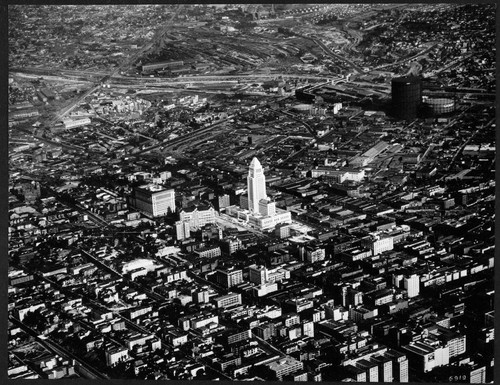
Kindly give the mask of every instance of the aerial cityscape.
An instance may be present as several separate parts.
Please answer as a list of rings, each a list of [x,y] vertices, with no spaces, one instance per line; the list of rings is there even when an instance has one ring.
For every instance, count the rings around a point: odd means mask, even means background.
[[[166,380],[494,383],[494,301],[496,112],[496,4],[490,3],[302,4],[8,5],[8,218],[8,379],[133,379]]]

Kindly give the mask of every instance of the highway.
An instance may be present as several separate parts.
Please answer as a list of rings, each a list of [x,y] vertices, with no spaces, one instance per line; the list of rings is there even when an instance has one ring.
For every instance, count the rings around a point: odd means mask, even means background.
[[[83,249],[79,248],[78,251],[84,255],[95,264],[104,270],[115,276],[123,279],[127,281],[132,285],[143,291],[147,296],[154,300],[159,301],[166,301],[166,298],[146,288],[145,287],[127,279],[124,275],[114,269],[101,261]],[[103,219],[95,214],[87,210],[81,206],[77,204],[73,205],[65,202],[65,204],[76,209],[81,212],[88,215],[98,226],[105,227],[114,227]],[[60,199],[60,194],[53,190],[49,188],[56,198]]]
[[[73,83],[85,86],[93,85],[94,84],[87,79],[83,80],[80,79],[82,78],[81,74],[77,74],[68,76],[56,75],[54,74],[48,76],[45,72],[49,72],[49,69],[44,70],[42,75],[39,74],[36,69],[27,68],[23,68],[16,71],[11,72],[12,75],[23,78],[30,79],[38,79],[43,78],[43,80],[52,81],[57,81],[69,83]],[[51,72],[55,73],[59,71],[52,69]]]
[[[124,123],[118,122],[114,122],[104,118],[100,115],[94,110],[95,114],[95,118],[107,123],[113,126],[118,126],[124,131],[130,135],[137,135],[144,138],[148,141],[153,141],[157,139],[152,138],[138,132],[136,134],[125,127]]]
[[[490,126],[495,122],[495,118],[494,118],[487,123],[477,128],[467,140],[458,148],[449,164],[446,169],[446,171],[449,171],[454,163],[457,157],[476,135],[478,132],[485,128]]]
[[[60,121],[84,101],[89,96],[95,92],[101,87],[101,83],[112,83],[114,87],[138,88],[175,86],[194,83],[207,84],[236,83],[240,81],[255,81],[269,79],[286,78],[312,80],[324,82],[326,79],[330,81],[331,77],[322,77],[306,75],[274,74],[258,74],[213,76],[191,76],[167,80],[157,78],[153,79],[138,77],[117,77],[116,75],[119,71],[143,52],[150,48],[150,44],[130,58],[123,65],[116,69],[110,74],[105,76],[95,85],[65,107],[56,113],[54,117],[45,124],[50,127]],[[164,146],[170,149],[175,146],[188,142],[232,118],[232,115],[226,119],[204,127],[183,136],[167,142],[165,141],[146,148],[135,153],[135,155],[140,155]],[[34,137],[43,142],[76,151],[86,151],[82,147],[62,142],[58,142],[39,136]],[[52,69],[44,68],[38,68],[34,69],[29,67],[18,72],[25,71],[28,73],[31,71],[49,71]],[[92,220],[102,225],[102,220],[95,215],[87,211],[87,213]],[[285,100],[288,96],[278,100]],[[103,74],[98,72],[96,75]],[[306,125],[310,131],[312,130]]]
[[[279,111],[282,113],[290,117],[291,118],[295,121],[305,126],[308,131],[312,134],[314,138],[317,138],[317,134],[316,132],[309,124],[298,118],[293,114],[286,111]]]
[[[32,135],[34,136],[33,137],[41,142],[58,147],[66,148],[66,149],[74,151],[82,151],[86,150],[83,147],[75,145],[69,144],[63,142],[59,142],[51,140],[42,136],[37,135],[33,135],[33,133],[33,132],[27,129],[20,127],[16,127],[16,130],[24,132],[27,134]]]
[[[87,215],[93,222],[99,226],[104,227],[110,227],[111,225],[106,221],[99,216],[91,212],[80,205],[75,203],[75,204],[69,202],[58,192],[49,186],[44,186],[54,197],[63,203],[67,206],[77,210],[81,213]]]
[[[237,218],[232,217],[224,213],[222,213],[216,217],[216,222],[226,227],[235,227],[239,229],[237,230],[243,231],[247,231],[257,236],[264,238],[271,238],[266,234],[247,225],[240,223]]]
[[[92,262],[104,270],[122,279],[127,282],[132,286],[136,288],[144,293],[151,299],[155,301],[164,302],[168,300],[167,298],[157,293],[152,291],[144,286],[129,279],[128,277],[117,271],[108,265],[104,263],[83,249],[79,248],[78,250],[83,254]]]
[[[68,288],[62,287],[55,282],[43,276],[43,279],[67,294],[70,298],[80,298],[87,303],[96,308],[101,309],[106,312],[111,312],[126,323],[130,329],[143,334],[149,335],[153,335],[160,340],[163,346],[172,346],[169,342],[156,335],[157,334],[141,326],[134,322],[129,318],[122,315],[119,310],[108,308],[95,300],[84,294],[76,294]],[[111,337],[106,333],[103,333],[104,338],[113,343],[117,346],[126,347],[123,342]],[[86,329],[91,331],[95,331],[95,328],[92,324],[85,320],[76,321]],[[101,373],[105,378],[110,379],[106,375]],[[85,252],[84,253],[89,256],[89,254],[82,250],[79,251]],[[100,377],[91,377],[95,379]],[[42,340],[48,342],[50,340]],[[131,356],[134,356],[133,352]],[[88,368],[93,369],[90,366]],[[106,268],[105,266],[99,265]]]
[[[76,249],[84,255],[93,263],[102,269],[110,273],[116,277],[122,278],[123,280],[123,274],[120,273],[107,265],[86,251],[80,248]]]
[[[75,292],[71,290],[71,287],[64,287],[56,282],[51,280],[47,277],[40,278],[49,283],[54,287],[68,295],[70,298],[75,299],[75,298],[82,299],[82,303],[89,303],[94,306],[107,312],[111,311],[111,312],[115,313],[115,311],[109,309],[95,300],[91,299],[88,295],[84,294],[75,294]],[[91,332],[95,332],[95,325],[94,325],[86,319],[76,319],[72,321],[79,324]],[[106,340],[113,342],[117,346],[126,347],[122,342],[115,339],[106,333],[102,333]]]
[[[163,150],[169,150],[179,146],[187,142],[191,142],[197,137],[212,130],[219,125],[223,124],[235,117],[231,115],[224,119],[210,125],[202,127],[196,130],[194,130],[184,135],[170,140],[166,139],[158,144],[153,145],[142,150],[134,153],[133,155],[137,156],[151,151],[159,148],[163,146]],[[263,103],[252,109],[242,113],[241,115],[247,114],[265,106],[268,103]],[[287,99],[289,96],[280,98],[275,102],[278,102]]]
[[[349,22],[348,22],[344,24],[343,23],[342,29],[345,33],[350,35],[354,40],[354,41],[350,43],[346,46],[342,46],[341,50],[345,52],[345,51],[356,50],[356,46],[361,42],[363,38],[363,34],[357,30],[349,29]]]
[[[67,106],[61,110],[57,112],[55,116],[48,122],[46,123],[49,127],[55,124],[63,119],[65,115],[69,113],[80,104],[81,104],[84,99],[92,94],[97,90],[100,88],[100,84],[91,88],[76,99],[75,99]]]
[[[205,285],[212,286],[219,290],[219,294],[226,294],[228,291],[228,289],[222,286],[215,282],[209,281],[202,277],[196,274],[191,271],[187,271],[187,275],[192,279],[196,281],[202,285]]]
[[[45,124],[50,127],[63,120],[63,118],[78,106],[89,96],[100,89],[102,83],[110,83],[115,86],[136,87],[160,87],[184,84],[198,83],[203,84],[220,84],[226,82],[251,81],[282,78],[299,79],[321,81],[330,80],[333,76],[322,77],[296,74],[297,75],[283,74],[259,74],[211,76],[189,76],[166,80],[157,78],[153,79],[138,77],[116,77],[116,73],[127,64],[124,64],[104,77],[96,84],[77,98],[71,101],[71,103],[57,112],[54,117]],[[184,136],[175,139],[167,144],[170,147],[190,140],[201,134],[207,132],[215,126],[224,122],[232,117],[216,123],[210,126],[203,127]],[[36,138],[40,140],[55,145],[74,150],[85,151],[82,147],[76,146],[61,142],[57,142],[41,137]],[[137,152],[136,155],[142,154],[165,145],[165,141]],[[149,47],[149,45],[135,55],[137,56]],[[134,58],[129,58],[125,63],[129,63]],[[30,67],[23,71],[29,73]],[[280,100],[286,99],[289,96],[279,99]],[[22,72],[20,68],[18,72]]]
[[[223,75],[201,75],[197,76],[189,75],[172,78],[166,78],[154,77],[156,78],[137,76],[123,76],[113,73],[102,78],[99,83],[106,82],[115,85],[131,86],[135,85],[139,86],[166,85],[176,85],[188,83],[194,83],[217,84],[228,82],[242,81],[246,82],[250,81],[282,79],[300,79],[320,81],[324,81],[337,76],[333,74],[325,76],[317,76],[305,74],[295,74],[276,72],[277,73],[259,74]],[[23,76],[29,76],[33,72],[28,68],[19,68],[16,74]],[[68,78],[61,78],[60,81],[68,81],[72,79],[69,75]],[[60,70],[47,68],[46,71],[58,72]],[[336,55],[341,61],[346,59]],[[77,74],[72,77],[78,77]],[[83,83],[81,80],[77,82]]]
[[[210,131],[215,127],[224,123],[231,118],[229,116],[228,118],[217,122],[208,126],[201,127],[186,134],[170,140],[166,139],[158,144],[156,144],[134,153],[133,155],[137,156],[151,151],[157,149],[161,147],[165,150],[173,149],[173,147],[181,145],[186,142],[194,140],[197,136],[201,135]]]
[[[405,59],[398,61],[394,63],[386,64],[375,67],[374,70],[379,70],[383,68],[389,68],[396,65],[402,64],[409,61],[413,60],[419,57],[424,55],[429,52],[437,46],[439,44],[435,44],[430,47],[429,47],[418,53],[417,54]]]
[[[43,77],[45,79],[46,76],[54,76],[48,74],[56,72],[60,76],[68,76],[72,77],[85,75],[88,76],[94,76],[102,78],[110,73],[108,72],[102,72],[94,70],[79,70],[61,69],[55,70],[54,68],[40,67],[33,67],[27,66],[29,67],[14,67],[9,70],[12,72],[16,72],[18,71],[23,72],[28,71],[35,74],[39,74],[39,77]]]
[[[285,353],[278,349],[274,346],[252,332],[252,336],[259,341],[268,348],[268,349],[277,354],[281,357],[285,357],[289,358],[289,356]]]
[[[124,316],[117,310],[111,310],[105,307],[100,303],[89,298],[84,298],[94,306],[102,308],[108,311],[112,311],[115,315],[124,321],[131,329],[147,335],[151,334],[160,340],[163,346],[173,347],[167,340],[157,335],[157,331],[152,331],[136,323],[129,318]],[[127,280],[129,284],[144,292],[157,303],[155,305],[160,305],[168,299],[147,289],[143,286],[132,281]],[[232,378],[219,371],[209,364],[200,360],[198,357],[192,357],[188,354],[185,355],[187,359],[206,366],[215,372],[219,373],[225,380],[232,380]],[[203,284],[217,285],[202,278],[196,275],[190,274],[192,276]],[[87,256],[91,255],[82,250]],[[114,342],[118,344],[123,345],[117,341]],[[91,258],[95,261],[94,257]]]
[[[471,57],[473,55],[470,53],[468,54],[466,54],[454,60],[448,64],[441,68],[437,70],[432,71],[429,73],[424,74],[424,76],[428,77],[432,77],[448,69],[462,61],[463,61]]]
[[[363,70],[361,67],[350,60],[337,54],[333,52],[323,43],[320,40],[303,36],[307,38],[312,41],[320,47],[325,53],[333,58],[341,61],[346,63],[351,67],[357,72],[363,72]]]
[[[52,353],[67,359],[74,360],[76,363],[76,369],[81,375],[88,379],[111,379],[105,374],[100,372],[84,361],[79,357],[70,352],[52,340],[41,338],[39,334],[15,317],[9,316],[9,320],[30,335],[35,338],[35,340]]]
[[[66,148],[66,149],[74,151],[83,151],[87,150],[84,147],[63,142],[54,141],[39,135],[34,135],[33,137],[44,143],[58,147]]]
[[[30,67],[17,71],[19,73],[33,71],[40,73],[40,71],[59,72],[61,77],[63,73],[70,76],[64,76],[64,81],[70,80],[72,76],[78,77],[84,74],[87,76],[96,76],[100,78],[98,81],[94,82],[94,86],[92,87],[76,99],[72,100],[70,104],[57,112],[53,118],[47,123],[49,127],[59,121],[60,121],[75,108],[79,105],[89,96],[99,89],[102,83],[106,83],[110,78],[117,75],[121,71],[129,67],[133,61],[134,61],[152,47],[153,43],[148,43],[130,57],[125,59],[122,63],[109,74],[103,74],[102,72],[82,71],[58,70],[43,68],[36,68]],[[170,25],[168,22],[163,29],[160,38],[167,31]],[[171,20],[174,18],[176,14],[174,14]],[[43,75],[47,77],[51,75]]]

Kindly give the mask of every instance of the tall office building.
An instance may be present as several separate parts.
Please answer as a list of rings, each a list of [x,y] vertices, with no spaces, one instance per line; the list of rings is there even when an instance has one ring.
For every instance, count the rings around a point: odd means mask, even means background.
[[[231,287],[239,284],[243,282],[243,275],[241,269],[237,269],[232,267],[227,269],[218,269],[216,272],[216,279],[218,283],[226,288],[230,288]]]
[[[416,274],[407,275],[401,274],[393,274],[392,278],[392,282],[394,286],[400,288],[404,288],[407,292],[408,298],[413,298],[418,296],[420,291],[420,276]]]
[[[347,369],[346,377],[357,381],[368,382],[408,382],[408,358],[404,353],[390,349],[382,345],[374,344],[370,344],[365,347],[360,349],[348,358],[344,359],[341,364]]]
[[[266,192],[265,177],[262,166],[257,158],[254,157],[250,165],[249,169],[249,173],[247,178],[248,194],[248,200],[249,210],[254,213],[259,213],[259,202],[263,199],[267,198]]]
[[[411,275],[403,278],[403,281],[404,287],[407,291],[408,298],[412,298],[417,296],[419,295],[420,287],[420,278],[417,274],[413,274]]]
[[[413,119],[417,117],[418,109],[421,103],[421,82],[419,78],[415,77],[401,77],[393,79],[391,84],[392,106],[394,116],[401,119]]]
[[[409,362],[407,356],[401,352],[393,350],[389,350],[385,355],[392,358],[393,376],[393,382],[408,382],[409,378],[409,370],[408,366]]]
[[[209,293],[209,291],[207,287],[202,287],[204,288],[194,290],[193,289],[191,293],[193,302],[196,303],[208,303],[210,298]]]
[[[257,158],[253,158],[249,168],[247,180],[248,196],[241,199],[241,207],[235,206],[230,206],[226,207],[226,214],[230,216],[238,218],[253,227],[263,230],[270,230],[279,224],[292,224],[291,212],[280,209],[276,207],[276,203],[268,198],[266,192],[266,181],[262,166]]]
[[[190,225],[189,221],[179,221],[175,222],[175,227],[176,239],[179,241],[190,238]]]
[[[230,196],[227,194],[222,195],[218,196],[218,206],[219,210],[227,207],[230,206]]]
[[[260,285],[261,284],[266,283],[268,279],[268,270],[265,266],[257,265],[255,265],[255,264],[248,267],[249,275],[249,281]]]
[[[157,217],[165,215],[170,211],[175,213],[175,191],[172,189],[167,189],[158,185],[150,184],[138,187],[133,190],[133,194],[130,199],[131,205],[144,214],[149,217]]]

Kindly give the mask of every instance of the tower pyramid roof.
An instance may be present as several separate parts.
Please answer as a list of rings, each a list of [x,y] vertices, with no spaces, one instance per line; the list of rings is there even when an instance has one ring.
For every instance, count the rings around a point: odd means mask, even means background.
[[[262,168],[262,166],[258,159],[255,156],[252,160],[251,165],[250,163],[250,168]]]

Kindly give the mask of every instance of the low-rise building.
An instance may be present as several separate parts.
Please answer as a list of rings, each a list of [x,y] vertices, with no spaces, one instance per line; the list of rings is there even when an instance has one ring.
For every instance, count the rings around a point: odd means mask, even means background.
[[[303,369],[303,363],[290,357],[286,357],[270,363],[266,365],[269,370],[272,374],[272,379],[276,379],[282,381],[284,377],[291,374],[299,371]]]
[[[408,356],[410,364],[415,370],[426,373],[434,369],[434,368],[449,365],[450,351],[449,347],[439,342],[425,339],[417,342],[412,342],[408,345],[403,346],[402,348]]]
[[[120,362],[126,361],[130,358],[129,355],[129,349],[121,347],[113,347],[105,351],[106,363],[107,366],[112,367],[119,363]]]
[[[229,294],[221,296],[214,298],[214,301],[218,309],[222,309],[224,308],[242,304],[242,299],[241,294],[237,293],[229,293]]]
[[[180,211],[179,216],[181,222],[188,222],[191,229],[198,229],[208,224],[212,224],[216,222],[216,213],[215,209],[211,206],[191,206],[193,207],[184,208]]]

